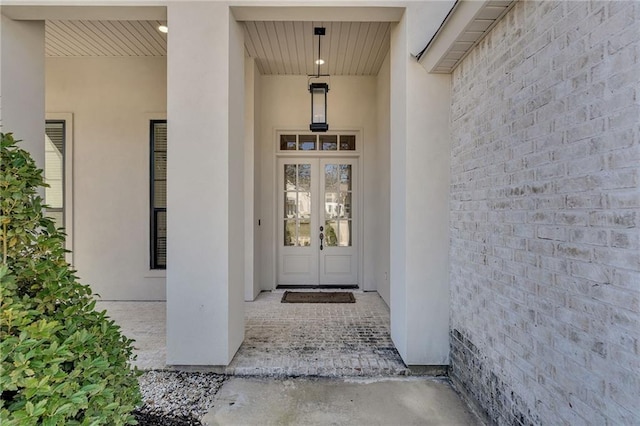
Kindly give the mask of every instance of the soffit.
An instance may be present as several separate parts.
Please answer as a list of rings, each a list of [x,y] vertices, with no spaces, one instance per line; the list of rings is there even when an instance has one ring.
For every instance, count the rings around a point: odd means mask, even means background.
[[[245,35],[245,52],[250,57],[255,58],[258,69],[264,75],[304,75],[317,73],[317,66],[313,64],[317,56],[318,38],[313,36],[313,27],[324,26],[327,34],[321,40],[321,56],[325,61],[320,73],[335,75],[376,75],[389,49],[391,22],[385,22],[247,21],[243,23]],[[160,33],[157,28],[162,21],[122,20],[47,20],[45,26],[45,52],[48,57],[163,56],[167,54],[167,34]]]
[[[264,75],[305,75],[317,73],[317,67],[314,63],[318,54],[318,37],[313,35],[313,27],[326,27],[326,35],[321,38],[321,57],[326,63],[320,67],[320,73],[334,75],[351,75],[364,76],[377,74],[389,49],[391,24],[387,22],[316,22],[250,21],[245,23],[245,45],[248,56],[255,58],[260,73]]]
[[[466,56],[510,9],[515,4],[515,0],[491,0],[487,1],[470,2],[458,1],[437,32],[425,50],[424,58],[421,62],[429,72],[438,73],[451,73]]]
[[[109,57],[132,56],[166,56],[167,47],[166,40],[166,34],[160,33],[157,28],[161,21],[148,21],[116,20],[112,21],[100,20],[47,20],[45,24],[45,54],[49,57]]]

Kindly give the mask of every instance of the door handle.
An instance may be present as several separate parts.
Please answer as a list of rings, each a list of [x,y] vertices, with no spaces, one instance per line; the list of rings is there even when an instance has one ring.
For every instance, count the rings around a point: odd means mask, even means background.
[[[322,232],[319,234],[320,244],[320,250],[323,250],[323,242],[324,236]]]

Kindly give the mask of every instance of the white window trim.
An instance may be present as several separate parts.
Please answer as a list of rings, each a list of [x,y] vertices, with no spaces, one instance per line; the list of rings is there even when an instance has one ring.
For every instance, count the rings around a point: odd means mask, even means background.
[[[362,129],[335,129],[325,132],[312,132],[308,130],[281,128],[276,128],[274,137],[275,151],[277,156],[307,156],[311,157],[316,156],[332,156],[355,157],[360,157],[362,150]],[[285,134],[308,135],[352,135],[356,137],[356,150],[346,150],[326,151],[318,149],[306,151],[302,150],[282,150],[280,147],[280,136]]]

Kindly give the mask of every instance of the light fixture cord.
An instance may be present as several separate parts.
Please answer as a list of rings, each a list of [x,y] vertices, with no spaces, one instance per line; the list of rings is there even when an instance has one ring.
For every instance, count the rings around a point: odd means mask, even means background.
[[[319,79],[320,75],[320,66],[321,66],[320,62],[321,56],[321,39],[322,35],[319,34],[318,37],[318,52],[317,71],[317,76]]]

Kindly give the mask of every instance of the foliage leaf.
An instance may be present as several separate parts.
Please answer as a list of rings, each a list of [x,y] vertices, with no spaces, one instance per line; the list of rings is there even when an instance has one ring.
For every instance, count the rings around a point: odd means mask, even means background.
[[[45,186],[43,175],[27,152],[19,148],[12,135],[0,133],[1,156],[0,165],[0,425],[113,425],[136,424],[131,412],[140,401],[136,370],[130,364],[133,352],[132,341],[122,335],[120,329],[104,313],[95,311],[95,299],[89,287],[78,282],[75,272],[65,260],[64,231],[56,228],[53,221],[43,215],[44,203],[37,188]]]

